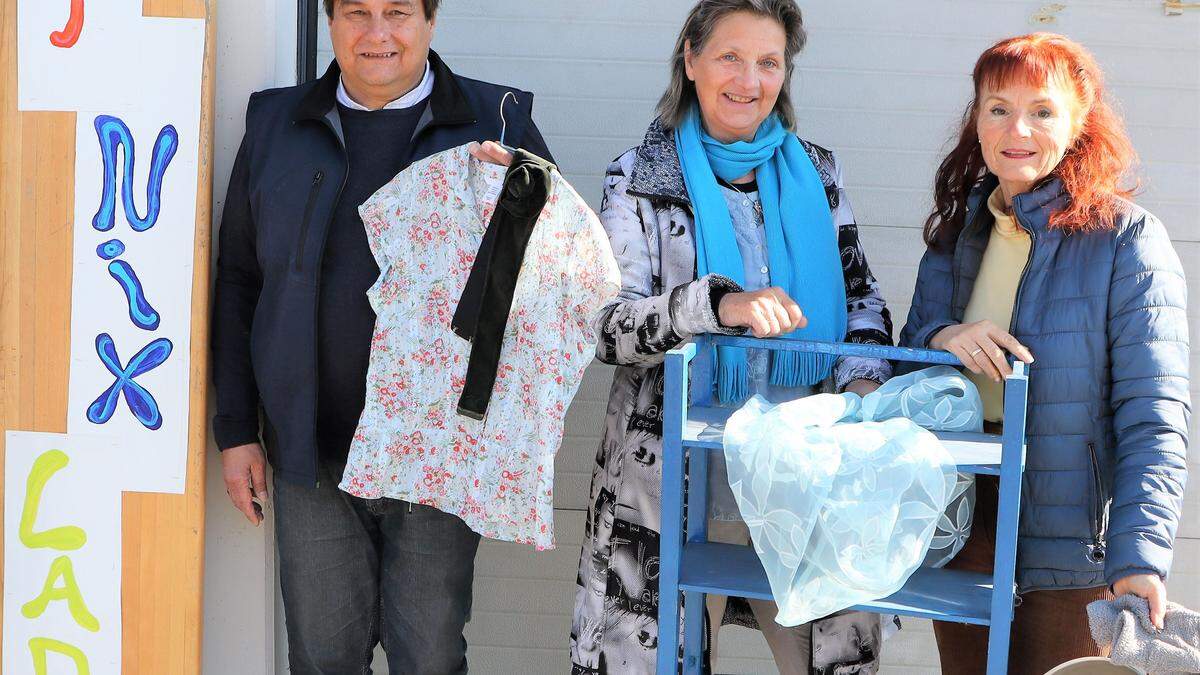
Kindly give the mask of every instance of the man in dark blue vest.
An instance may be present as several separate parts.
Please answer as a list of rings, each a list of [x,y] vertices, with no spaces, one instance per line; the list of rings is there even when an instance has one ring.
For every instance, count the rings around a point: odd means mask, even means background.
[[[382,641],[392,673],[457,673],[466,671],[464,627],[470,612],[473,569],[479,536],[453,515],[391,499],[362,500],[337,489],[362,407],[375,316],[365,294],[379,273],[356,207],[412,162],[462,144],[501,137],[500,105],[509,91],[504,112],[506,141],[549,159],[549,153],[531,118],[531,93],[456,76],[430,48],[439,0],[324,0],[336,60],[320,80],[253,94],[248,105],[245,135],[233,168],[220,231],[212,342],[217,405],[213,431],[222,454],[225,484],[235,506],[257,526],[267,492],[265,469],[268,457],[274,471],[274,503],[280,568],[292,675],[365,673],[375,645]],[[491,142],[472,149],[477,158],[505,164],[507,153]]]

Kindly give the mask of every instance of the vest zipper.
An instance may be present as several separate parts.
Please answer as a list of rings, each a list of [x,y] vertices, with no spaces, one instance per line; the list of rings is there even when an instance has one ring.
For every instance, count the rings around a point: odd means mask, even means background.
[[[318,258],[323,257],[324,249],[336,207],[342,196],[349,174],[349,158],[347,149],[342,135],[326,115],[321,121],[336,139],[342,152],[344,164],[343,177],[336,194],[327,222]],[[318,292],[314,294],[314,315],[312,337],[314,383],[319,382],[319,356],[317,352],[319,303],[319,290],[321,281],[322,265],[317,265],[315,272],[315,284]],[[313,205],[314,195],[324,176],[321,170],[314,177],[313,185],[306,211],[302,232],[306,232]],[[312,436],[315,442],[317,435],[317,423],[319,402],[318,387],[314,387],[313,400]],[[408,153],[408,159],[412,156],[417,136],[431,125],[420,126],[420,121],[411,138]],[[319,460],[319,448],[314,448],[317,455],[314,459],[314,464]],[[316,488],[320,487],[319,478],[316,482]],[[426,102],[427,109],[430,104]],[[411,503],[409,508],[411,514]]]
[[[319,401],[319,375],[318,332],[320,295],[319,291],[322,273],[322,265],[318,264],[315,270],[315,285],[318,290],[314,294],[314,308],[311,337],[313,348],[313,378],[314,384],[312,398],[313,403],[312,430],[312,437],[314,441],[314,467],[319,461],[319,450],[316,446],[317,438],[317,425]],[[348,179],[349,169],[348,151],[341,135],[326,116],[321,121],[336,139],[341,150],[344,164],[342,180],[335,195],[333,206],[329,214],[318,254],[318,262],[323,257],[329,231],[337,204],[340,200]],[[319,478],[316,482],[316,487],[320,487]],[[318,172],[321,176],[323,181],[323,172]],[[314,176],[314,184],[318,178]]]
[[[306,242],[313,210],[315,206],[315,201],[324,178],[324,170],[318,170],[313,177],[308,197],[305,204],[303,219],[301,223],[294,266],[296,272],[302,272]]]
[[[312,326],[313,362],[314,384],[319,383],[318,325],[319,321],[320,287],[323,265],[318,265],[315,270],[315,285],[318,290],[314,294],[314,310]],[[318,258],[323,257],[325,247],[337,203],[340,201],[349,174],[348,155],[346,155],[346,165],[343,175],[343,179],[335,196],[334,207],[330,212],[321,242],[321,246]],[[315,444],[317,438],[317,425],[319,402],[319,386],[314,386],[313,401],[313,431],[312,435]],[[319,448],[315,448],[317,455],[314,460],[319,461]],[[319,479],[315,487],[320,487]],[[344,146],[343,153],[347,153]]]

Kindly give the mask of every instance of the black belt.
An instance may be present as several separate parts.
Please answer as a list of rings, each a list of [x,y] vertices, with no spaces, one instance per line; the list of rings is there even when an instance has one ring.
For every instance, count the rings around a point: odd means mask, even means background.
[[[452,328],[456,334],[472,343],[464,387],[458,403],[458,413],[481,421],[487,410],[497,374],[501,349],[517,281],[529,239],[550,192],[552,164],[526,151],[517,150],[504,178],[503,188],[452,320]]]

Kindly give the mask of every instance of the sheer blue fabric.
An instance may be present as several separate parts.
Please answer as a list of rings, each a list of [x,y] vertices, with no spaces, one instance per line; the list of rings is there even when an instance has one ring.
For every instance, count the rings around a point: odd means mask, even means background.
[[[730,486],[765,570],[779,611],[776,622],[793,627],[896,592],[925,558],[945,509],[956,496],[957,468],[947,449],[922,425],[944,430],[973,431],[982,425],[982,408],[976,389],[953,368],[937,367],[891,380],[870,396],[820,394],[776,405],[757,395],[731,416],[725,428],[724,449]]]

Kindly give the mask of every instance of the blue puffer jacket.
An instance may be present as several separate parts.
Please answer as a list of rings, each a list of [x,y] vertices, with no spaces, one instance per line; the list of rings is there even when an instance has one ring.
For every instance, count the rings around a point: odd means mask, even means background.
[[[1189,355],[1185,281],[1181,263],[1160,221],[1129,202],[1112,230],[1072,235],[1048,227],[1049,215],[1069,199],[1056,178],[1013,200],[1014,215],[1032,237],[1031,257],[1018,287],[1010,332],[1033,353],[1027,426],[1027,463],[1023,484],[1017,575],[1019,591],[1101,586],[1133,573],[1156,573],[1165,578],[1169,570],[1187,474],[1185,459],[1190,408],[1188,377]],[[967,224],[952,254],[928,250],[920,265],[916,289],[900,344],[925,347],[935,332],[962,321],[994,220],[984,202],[997,183],[991,175],[976,189],[968,203]]]

